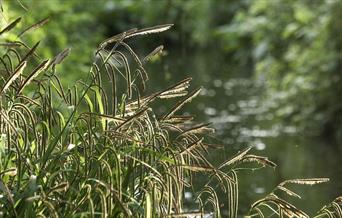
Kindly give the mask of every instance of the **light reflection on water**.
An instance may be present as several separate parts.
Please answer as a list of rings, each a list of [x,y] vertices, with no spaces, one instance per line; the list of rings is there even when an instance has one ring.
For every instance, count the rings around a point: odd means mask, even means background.
[[[198,52],[188,57],[177,54],[167,57],[160,63],[153,64],[149,69],[152,74],[150,83],[157,89],[167,86],[189,76],[193,77],[193,87],[203,86],[203,90],[198,98],[185,108],[185,111],[195,115],[197,120],[203,122],[211,122],[216,131],[214,141],[225,144],[225,152],[219,151],[210,151],[210,160],[219,164],[243,148],[252,144],[255,148],[254,153],[268,157],[279,166],[275,169],[263,169],[259,171],[239,172],[240,202],[240,214],[246,212],[254,201],[263,197],[282,181],[295,178],[330,177],[332,182],[314,187],[305,187],[297,186],[293,189],[302,195],[302,199],[285,198],[310,214],[320,209],[324,205],[342,193],[342,169],[340,165],[342,158],[341,154],[336,147],[329,146],[326,142],[307,138],[299,132],[297,126],[285,125],[275,118],[274,109],[278,107],[278,100],[284,98],[288,93],[273,93],[271,100],[266,101],[263,96],[266,80],[253,81],[250,77],[242,76],[240,72],[228,71],[229,67],[225,65],[225,58],[213,58],[211,54]],[[290,107],[277,109],[277,113],[289,113]],[[164,111],[173,104],[159,106],[159,112]],[[186,191],[186,200],[191,202],[194,196],[190,196]],[[195,183],[201,183],[203,178],[196,178]],[[193,74],[185,75],[184,70]],[[223,192],[221,198],[225,199]]]

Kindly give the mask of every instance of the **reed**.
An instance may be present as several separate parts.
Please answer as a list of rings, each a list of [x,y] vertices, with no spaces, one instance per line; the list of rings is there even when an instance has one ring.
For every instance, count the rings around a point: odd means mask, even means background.
[[[173,26],[169,24],[142,29],[132,29],[105,40],[97,47],[87,81],[78,81],[73,87],[65,88],[56,74],[56,69],[71,52],[68,48],[52,58],[44,60],[39,54],[39,42],[30,48],[19,36],[31,29],[43,26],[47,21],[45,19],[23,30],[15,41],[4,41],[3,36],[14,29],[21,19],[17,18],[7,26],[0,29],[1,50],[0,65],[1,78],[0,115],[0,216],[10,217],[178,217],[201,216],[212,211],[216,217],[221,217],[220,200],[216,192],[225,192],[229,206],[229,217],[238,217],[238,173],[241,165],[247,162],[253,162],[261,167],[273,167],[277,165],[265,157],[249,154],[252,148],[247,148],[216,167],[206,159],[207,150],[216,146],[206,143],[205,135],[213,130],[207,125],[194,122],[192,116],[175,115],[183,106],[197,96],[200,90],[188,91],[191,78],[187,78],[163,90],[150,94],[146,93],[145,88],[148,78],[144,65],[154,55],[160,52],[163,47],[159,46],[146,56],[137,54],[127,41],[131,38],[163,32]],[[327,178],[300,180],[289,180],[282,183],[271,193],[251,206],[250,217],[259,216],[264,217],[263,207],[280,216],[308,217],[305,213],[276,195],[275,190],[299,197],[299,195],[285,187],[288,182],[303,185],[311,185],[327,181]],[[184,206],[184,189],[191,186],[194,173],[205,174],[208,181],[199,191],[194,191],[198,204],[198,209],[188,212]],[[173,108],[161,115],[156,115],[152,104],[155,99],[169,100],[174,98],[180,99]],[[330,217],[341,216],[341,197],[321,209],[317,217],[325,215]]]

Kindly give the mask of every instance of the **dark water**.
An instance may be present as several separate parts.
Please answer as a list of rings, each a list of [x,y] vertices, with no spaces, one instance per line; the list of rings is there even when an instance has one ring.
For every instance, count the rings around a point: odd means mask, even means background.
[[[342,193],[342,167],[341,163],[342,157],[338,149],[321,140],[307,138],[298,132],[297,126],[286,126],[276,119],[271,109],[277,106],[275,102],[269,101],[264,97],[266,80],[254,80],[248,75],[236,71],[230,67],[225,58],[214,52],[202,51],[189,53],[170,51],[169,55],[150,65],[149,70],[151,77],[150,85],[155,89],[159,89],[188,77],[193,77],[192,88],[202,86],[203,90],[200,96],[185,108],[184,112],[195,114],[198,121],[205,122],[212,122],[217,131],[211,138],[213,142],[225,144],[224,152],[211,150],[209,155],[211,160],[218,164],[226,160],[241,149],[251,145],[255,147],[252,152],[256,154],[266,156],[278,165],[275,170],[270,168],[253,171],[244,171],[239,173],[239,214],[245,214],[251,204],[258,199],[262,198],[281,182],[288,179],[303,178],[327,177],[331,179],[329,183],[321,184],[311,187],[295,185],[289,188],[302,196],[302,199],[280,195],[285,199],[296,205],[310,215],[314,214],[325,204],[329,202]],[[172,103],[159,106],[159,112],[165,111]],[[186,196],[191,203],[193,197],[187,194]],[[194,182],[202,183],[201,178]],[[224,195],[220,196],[224,200]]]

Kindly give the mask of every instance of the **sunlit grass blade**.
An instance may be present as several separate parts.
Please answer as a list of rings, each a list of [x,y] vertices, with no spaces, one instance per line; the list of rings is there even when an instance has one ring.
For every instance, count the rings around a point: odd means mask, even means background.
[[[65,49],[54,57],[54,58],[51,62],[52,65],[56,65],[61,63],[70,53],[71,52],[71,48],[67,48]]]
[[[199,88],[195,90],[189,94],[186,98],[181,101],[178,102],[175,107],[174,107],[165,115],[164,115],[163,119],[168,119],[170,117],[185,105],[186,103],[191,102],[192,98],[193,99],[200,93],[201,89],[202,88]]]
[[[103,41],[100,45],[101,48],[104,47],[109,44],[115,42],[123,40],[128,35],[130,35],[136,32],[137,32],[138,29],[136,28],[132,28],[134,29],[127,30],[126,32],[120,33],[109,38]]]
[[[33,47],[29,49],[29,50],[26,54],[21,60],[22,62],[26,60],[31,56],[34,55],[36,50],[40,43],[40,41],[38,41]],[[26,45],[24,46],[28,48],[30,48],[26,46]]]
[[[329,181],[329,178],[308,178],[306,179],[297,179],[287,180],[279,184],[279,186],[283,186],[287,184],[292,184],[309,185],[314,185],[327,182]]]
[[[31,81],[36,77],[43,71],[44,71],[49,63],[49,60],[46,60],[44,61],[35,68],[31,73],[24,81],[19,88],[17,92],[17,94],[20,94],[27,85],[30,84]]]
[[[245,155],[252,149],[252,147],[248,147],[230,159],[226,161],[219,166],[219,169],[223,168],[223,167],[231,165],[237,162],[242,160]]]
[[[20,37],[26,33],[30,31],[32,31],[38,28],[39,28],[49,22],[49,18],[45,18],[32,25],[23,30],[19,35],[18,33],[18,37]]]
[[[267,157],[258,156],[256,155],[252,155],[248,154],[248,155],[243,156],[241,160],[243,162],[255,162],[260,164],[264,166],[267,166],[275,168],[277,166],[274,162],[270,161]]]
[[[26,67],[27,63],[25,60],[24,62],[23,62],[17,67],[15,71],[6,82],[3,87],[1,91],[0,92],[2,95],[10,86],[22,73]]]
[[[6,32],[10,31],[12,29],[21,21],[21,17],[20,17],[16,19],[10,23],[10,24],[0,31],[0,35],[1,35]]]
[[[157,33],[163,32],[169,29],[174,25],[172,24],[162,24],[164,25],[159,25],[151,27],[138,30],[132,33],[127,35],[126,38],[134,37],[139,35],[143,35]]]
[[[146,63],[147,62],[156,55],[161,53],[163,50],[164,46],[162,45],[160,45],[147,55],[143,58],[142,63]]]

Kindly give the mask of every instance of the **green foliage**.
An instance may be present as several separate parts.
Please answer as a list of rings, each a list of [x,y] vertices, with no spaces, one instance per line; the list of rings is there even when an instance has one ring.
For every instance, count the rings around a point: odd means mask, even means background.
[[[22,1],[22,5],[17,1],[3,1],[4,12],[3,18],[0,19],[3,25],[10,20],[15,19],[20,16],[23,20],[18,25],[22,30],[42,20],[47,19],[45,24],[46,28],[33,28],[27,31],[20,36],[28,46],[32,46],[37,42],[41,40],[41,47],[40,52],[42,56],[51,57],[62,51],[60,49],[71,48],[72,50],[69,57],[64,64],[57,68],[57,74],[64,74],[62,83],[71,86],[78,79],[87,77],[82,72],[87,71],[93,53],[93,49],[103,37],[104,26],[98,25],[96,18],[101,11],[101,2],[97,1],[88,1],[85,3],[81,1],[52,1],[31,0],[27,1]],[[14,30],[13,32],[3,36],[10,39],[15,39],[16,35],[22,32]],[[85,41],[85,36],[90,36]],[[35,11],[40,13],[29,13]],[[34,31],[34,35],[29,33]],[[67,75],[65,72],[69,72]]]
[[[60,64],[64,64],[71,50],[67,49],[48,60],[39,51],[41,44],[37,43],[33,46],[27,46],[24,38],[19,35],[25,28],[19,25],[20,18],[0,27],[1,46],[0,69],[1,76],[0,107],[0,212],[0,216],[25,217],[86,217],[90,216],[113,217],[183,217],[193,215],[201,215],[212,210],[217,218],[223,216],[220,207],[222,200],[218,198],[217,192],[225,192],[229,206],[229,217],[237,217],[239,189],[238,171],[248,169],[256,169],[254,163],[260,168],[268,166],[275,168],[276,164],[264,157],[250,154],[250,146],[218,166],[211,164],[206,157],[209,149],[220,147],[207,143],[204,136],[213,130],[206,124],[195,124],[192,116],[176,115],[179,110],[199,94],[200,89],[188,92],[191,79],[185,79],[165,89],[149,94],[145,92],[146,83],[149,77],[143,65],[152,55],[138,55],[128,43],[129,39],[148,34],[163,32],[173,25],[161,25],[143,29],[132,29],[109,38],[101,43],[94,52],[94,57],[88,73],[78,69],[87,74],[87,79],[78,81],[72,88],[65,88],[57,75],[57,70]],[[268,196],[252,205],[251,213],[264,214],[258,207],[265,199],[274,205],[268,205],[279,217],[284,213],[305,216],[305,213],[272,195],[272,199]],[[198,205],[197,210],[189,211],[184,206],[184,193],[186,188],[193,188],[192,183],[195,173],[207,176],[207,183],[198,190],[191,190],[196,197]],[[156,114],[152,103],[156,100],[172,100],[172,98],[180,99],[164,114]],[[338,197],[334,202],[322,209],[322,213],[341,215],[341,205]],[[327,181],[322,179],[292,180],[283,182],[276,188],[284,190],[285,184],[290,183],[309,185]],[[46,22],[38,22],[35,27]],[[9,37],[13,33],[15,37]]]
[[[275,105],[275,113],[280,120],[299,126],[306,133],[313,135],[322,135],[326,138],[341,140],[341,105],[338,93],[341,92],[340,60],[341,46],[340,27],[341,3],[337,1],[310,1],[306,0],[298,1],[266,1],[262,0],[250,1],[226,1],[222,0],[212,1],[208,0],[196,1],[169,0],[161,1],[150,0],[140,1],[114,1],[106,0],[81,2],[76,0],[65,1],[57,0],[51,1],[30,0],[22,2],[29,11],[33,9],[41,13],[30,14],[16,0],[11,4],[4,0],[5,15],[12,21],[20,15],[25,19],[17,25],[29,26],[50,16],[46,29],[34,29],[35,34],[24,34],[22,37],[29,46],[33,46],[38,40],[42,39],[41,53],[45,56],[53,56],[65,48],[73,47],[69,57],[57,70],[58,74],[63,74],[62,84],[71,85],[76,80],[87,75],[79,73],[86,71],[94,48],[104,35],[111,35],[124,31],[129,27],[153,26],[159,23],[175,23],[177,30],[161,39],[157,38],[153,41],[165,41],[183,52],[200,48],[208,51],[226,49],[226,61],[230,63],[230,69],[245,75],[255,75],[256,79],[265,80],[268,89],[267,96],[270,102]],[[17,36],[13,33],[7,33],[6,38],[13,39]],[[148,42],[141,42],[138,47],[150,47]],[[84,40],[84,36],[90,36],[88,40]],[[0,22],[7,22],[4,18]]]
[[[339,95],[342,86],[340,73],[341,59],[341,23],[339,18],[342,13],[342,5],[340,1],[265,1],[250,1],[247,8],[236,13],[233,22],[221,29],[222,36],[226,38],[226,49],[231,51],[238,50],[247,43],[250,53],[244,53],[252,57],[253,70],[257,79],[265,80],[268,87],[268,99],[276,104],[275,114],[283,120],[291,122],[301,127],[307,133],[314,135],[322,134],[329,138],[341,139],[341,107]]]
[[[95,60],[91,66],[88,81],[79,82],[71,88],[65,89],[56,74],[56,69],[68,54],[70,50],[65,50],[53,58],[44,60],[37,50],[38,45],[31,48],[25,47],[21,38],[3,43],[4,48],[1,60],[2,83],[1,96],[1,153],[0,188],[2,195],[0,202],[2,215],[9,216],[89,216],[101,215],[105,217],[156,216],[184,216],[188,213],[183,209],[184,193],[185,187],[190,187],[193,172],[208,174],[208,183],[198,197],[201,204],[198,209],[204,210],[208,204],[213,204],[212,210],[218,215],[220,214],[219,203],[211,183],[218,181],[223,182],[220,189],[226,190],[226,184],[234,187],[238,177],[231,178],[230,173],[233,169],[224,171],[211,165],[204,156],[209,145],[204,142],[202,134],[212,131],[207,124],[195,125],[190,121],[192,117],[174,115],[177,111],[199,94],[200,88],[188,93],[190,79],[186,79],[164,90],[148,95],[144,95],[144,89],[148,76],[142,64],[146,58],[140,58],[125,41],[133,37],[167,30],[172,25],[163,25],[139,30],[134,29],[104,40],[95,52]],[[186,96],[166,113],[158,118],[150,105],[156,99],[167,99]],[[3,28],[3,33],[15,29],[16,25],[10,24]],[[237,197],[237,189],[230,198],[233,202]],[[234,163],[242,159],[240,154]],[[228,166],[234,162],[227,162],[224,166]]]

